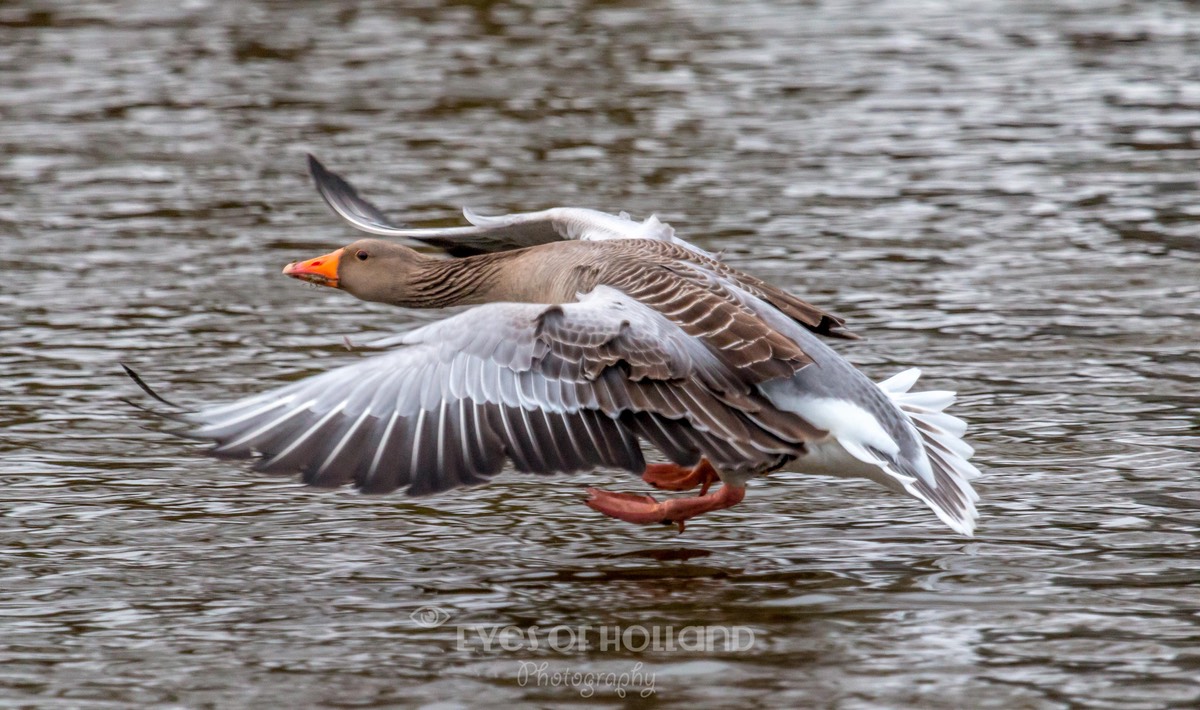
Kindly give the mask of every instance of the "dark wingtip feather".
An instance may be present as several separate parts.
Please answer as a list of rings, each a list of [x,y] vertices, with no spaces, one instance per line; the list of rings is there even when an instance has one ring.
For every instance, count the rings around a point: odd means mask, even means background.
[[[313,154],[307,154],[308,169],[318,192],[330,207],[341,216],[345,217],[347,213],[383,227],[397,227],[400,225],[393,224],[382,211],[369,201],[360,196],[356,188],[348,181],[338,174],[328,169]]]
[[[185,409],[161,396],[148,386],[144,381],[137,373],[124,363],[119,363],[127,375],[132,379],[135,384],[147,394],[159,402],[176,409]]]
[[[192,424],[183,414],[176,412],[166,412],[152,408],[125,397],[119,397],[119,401],[143,412],[159,418],[187,424]],[[181,406],[169,401],[151,389],[136,372],[123,363],[119,363],[135,384],[153,399],[172,408],[184,410]]]
[[[403,224],[394,222],[388,218],[386,214],[366,198],[362,197],[353,185],[343,177],[327,168],[313,154],[306,154],[309,171],[318,192],[322,198],[336,214],[360,228],[360,223],[366,223],[379,227],[394,229],[405,228]],[[418,241],[442,250],[450,256],[459,258],[486,253],[492,250],[468,244],[464,244],[452,239],[433,237],[411,237]]]
[[[326,170],[321,162],[311,153],[306,153],[307,163],[310,174],[315,177],[318,172],[326,172]]]

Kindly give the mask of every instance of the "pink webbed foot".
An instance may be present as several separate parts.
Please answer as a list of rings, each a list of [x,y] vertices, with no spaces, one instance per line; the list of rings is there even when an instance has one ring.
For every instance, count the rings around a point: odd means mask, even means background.
[[[616,519],[637,524],[648,524],[666,522],[663,517],[662,505],[651,496],[628,493],[611,492],[593,488],[586,488],[588,496],[585,502],[591,508]]]
[[[587,488],[588,498],[585,503],[595,510],[611,517],[635,524],[675,523],[681,533],[685,528],[685,521],[699,515],[733,506],[744,498],[746,488],[726,484],[715,492],[692,497],[672,499],[660,502],[649,496],[625,493],[615,493],[592,488]]]

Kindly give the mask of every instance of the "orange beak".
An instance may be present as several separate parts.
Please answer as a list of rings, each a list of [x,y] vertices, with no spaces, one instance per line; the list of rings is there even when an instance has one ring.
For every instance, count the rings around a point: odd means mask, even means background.
[[[338,273],[338,268],[343,249],[339,249],[326,255],[305,261],[291,263],[284,267],[282,274],[319,285],[337,288],[339,284]]]

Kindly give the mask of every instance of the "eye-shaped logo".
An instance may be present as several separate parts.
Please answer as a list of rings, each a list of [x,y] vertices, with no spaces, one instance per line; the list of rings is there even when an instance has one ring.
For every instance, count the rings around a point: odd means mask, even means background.
[[[418,627],[430,629],[439,627],[449,620],[450,614],[441,608],[433,606],[424,606],[417,609],[410,614],[411,619]]]

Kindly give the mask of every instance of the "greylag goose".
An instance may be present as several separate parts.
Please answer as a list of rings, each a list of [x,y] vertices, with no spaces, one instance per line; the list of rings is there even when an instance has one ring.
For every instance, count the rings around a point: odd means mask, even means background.
[[[349,184],[310,156],[309,166],[319,191],[334,210],[358,229],[392,239],[413,240],[444,249],[450,258],[429,256],[401,243],[371,237],[282,269],[287,276],[348,292],[359,299],[410,308],[475,307],[374,344],[392,350],[251,397],[172,416],[186,425],[178,434],[214,443],[212,455],[257,458],[256,470],[299,473],[315,487],[352,483],[364,492],[383,493],[402,488],[414,497],[487,482],[509,462],[520,473],[552,474],[616,467],[639,475],[651,486],[672,492],[700,488],[698,495],[665,499],[587,488],[587,506],[624,522],[676,524],[741,502],[749,479],[776,470],[866,478],[924,502],[950,528],[969,537],[977,519],[972,448],[962,440],[965,422],[945,412],[953,392],[910,392],[920,372],[911,368],[877,385],[817,337],[851,337],[841,319],[735,268],[683,240],[654,216],[642,222],[577,207],[485,218],[465,210],[470,227],[409,228],[393,225]],[[642,444],[658,449],[668,463],[646,464]]]

